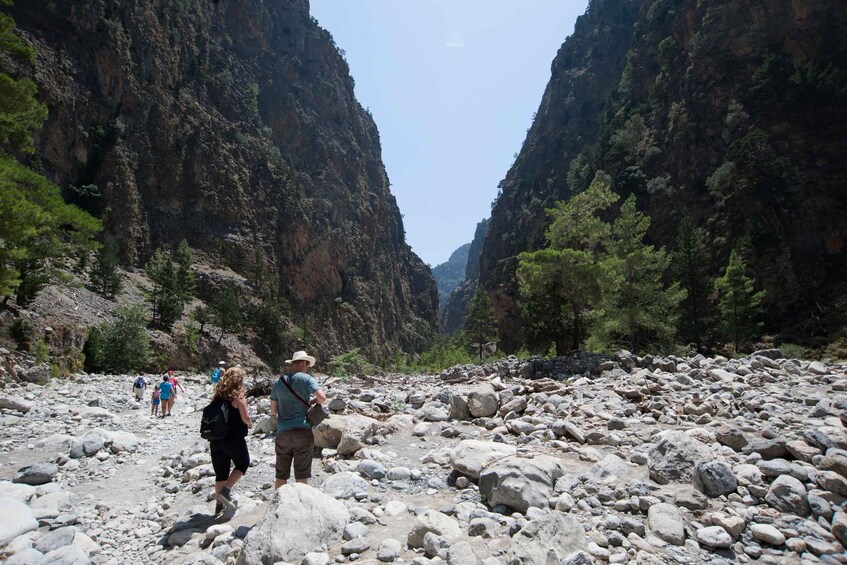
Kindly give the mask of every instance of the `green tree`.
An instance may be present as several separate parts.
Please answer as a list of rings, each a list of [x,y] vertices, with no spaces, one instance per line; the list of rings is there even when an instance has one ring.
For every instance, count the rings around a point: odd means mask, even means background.
[[[607,245],[608,254],[604,266],[609,274],[606,280],[612,282],[604,290],[604,299],[591,332],[592,346],[603,347],[626,345],[633,351],[643,351],[651,346],[671,343],[677,328],[679,303],[686,295],[676,282],[666,287],[663,283],[663,275],[670,262],[670,256],[662,249],[643,243],[651,221],[647,216],[637,210],[635,196],[631,194],[621,207],[620,215],[612,225],[610,238]]]
[[[710,256],[703,230],[695,225],[687,211],[685,211],[680,222],[676,245],[676,250],[673,256],[673,270],[675,276],[687,293],[681,304],[680,334],[685,343],[694,343],[698,351],[701,349],[704,335],[708,328],[711,309],[709,299],[713,283],[708,271]]]
[[[115,321],[104,323],[91,329],[85,346],[86,366],[89,371],[101,371],[111,373],[131,373],[143,368],[149,363],[151,354],[143,309],[137,305],[118,308],[115,315]]]
[[[476,353],[480,361],[483,361],[487,343],[496,342],[498,329],[493,303],[487,291],[479,285],[468,309],[468,313],[464,324],[465,334],[468,341],[468,345],[473,353]]]
[[[180,243],[175,253],[177,291],[184,307],[195,296],[197,287],[196,276],[193,267],[193,254],[186,240],[184,238]]]
[[[223,337],[227,332],[237,330],[240,326],[242,322],[241,301],[235,283],[229,282],[217,296],[212,305],[212,313],[213,319],[221,330],[218,342],[219,344]]]
[[[199,324],[198,332],[201,334],[203,333],[206,323],[210,321],[212,314],[211,308],[204,305],[199,305],[195,307],[191,313],[191,317],[193,321]]]
[[[110,298],[115,296],[120,292],[122,285],[122,276],[118,270],[118,242],[112,238],[106,238],[102,246],[98,251],[93,268],[90,274],[92,283],[97,291],[105,297]]]
[[[567,203],[559,202],[548,212],[554,220],[546,232],[550,247],[534,252],[524,252],[519,255],[518,279],[521,297],[530,306],[524,310],[529,333],[539,342],[545,339],[555,343],[557,354],[565,354],[568,336],[573,349],[580,349],[586,335],[587,318],[602,299],[602,289],[608,285],[608,273],[602,261],[603,246],[609,237],[610,226],[597,216],[616,201],[617,197],[611,190],[608,178],[598,173],[588,190],[572,197]],[[526,315],[527,310],[539,315],[538,319],[529,319]]]
[[[715,281],[715,289],[718,295],[718,307],[720,315],[722,336],[726,339],[732,341],[737,353],[741,344],[747,342],[758,335],[762,328],[761,317],[763,313],[762,305],[763,291],[755,292],[753,280],[745,274],[746,264],[734,249],[730,255],[724,275]]]
[[[145,267],[145,271],[153,283],[153,290],[149,297],[153,310],[153,322],[158,324],[162,327],[169,330],[182,314],[184,307],[183,297],[180,292],[176,266],[169,255],[159,248]]]
[[[36,100],[37,87],[29,78],[15,79],[8,74],[3,58],[15,58],[31,64],[35,52],[21,40],[16,31],[14,21],[8,14],[0,13],[0,49],[4,57],[0,59],[0,294],[5,302],[13,294],[20,305],[26,304],[58,274],[61,262],[81,248],[94,249],[94,235],[100,230],[100,222],[75,207],[64,203],[57,187],[25,166],[19,159],[33,153],[32,133],[46,120],[47,108]],[[12,5],[8,0],[0,0],[0,6]]]

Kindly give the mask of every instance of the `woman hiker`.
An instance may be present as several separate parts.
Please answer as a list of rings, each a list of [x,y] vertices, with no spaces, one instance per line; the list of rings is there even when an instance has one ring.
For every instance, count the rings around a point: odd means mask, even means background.
[[[248,428],[252,428],[253,424],[249,416],[243,383],[245,371],[237,366],[225,370],[214,390],[213,399],[219,399],[230,404],[231,408],[227,435],[223,439],[210,441],[211,460],[215,475],[215,497],[216,501],[215,516],[227,508],[234,508],[231,491],[248,469],[250,461],[246,438]]]

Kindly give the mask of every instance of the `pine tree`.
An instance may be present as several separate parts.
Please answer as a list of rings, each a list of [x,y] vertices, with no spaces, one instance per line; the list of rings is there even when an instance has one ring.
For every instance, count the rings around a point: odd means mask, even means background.
[[[469,346],[472,352],[477,354],[481,362],[483,359],[487,344],[491,342],[496,342],[498,329],[492,299],[482,286],[478,286],[469,308],[464,327]]]
[[[131,373],[145,367],[149,361],[151,355],[148,335],[145,324],[145,315],[140,306],[134,305],[117,309],[114,322],[107,322],[91,329],[85,346],[86,364],[89,371],[103,371],[111,373]]]
[[[523,311],[528,334],[535,337],[536,345],[542,345],[544,340],[556,343],[557,354],[564,354],[568,335],[571,339],[571,349],[579,349],[584,341],[589,317],[602,298],[602,289],[608,285],[608,272],[602,262],[601,253],[610,232],[610,226],[596,215],[611,206],[618,198],[611,190],[608,179],[599,174],[588,190],[573,197],[566,203],[560,202],[547,212],[554,218],[547,232],[549,247],[540,251],[520,253],[518,275],[521,296],[527,305]],[[534,314],[534,318],[528,316],[529,311]]]
[[[177,291],[182,302],[183,306],[189,303],[196,293],[197,282],[193,267],[193,255],[187,242],[184,238],[180,243],[175,253],[176,271],[176,279]]]
[[[763,313],[762,305],[763,291],[755,292],[753,280],[745,274],[746,265],[734,249],[730,256],[724,275],[715,281],[715,289],[718,294],[718,306],[720,314],[722,334],[724,338],[732,341],[737,353],[741,344],[749,341],[761,332],[762,324],[760,320]]]
[[[199,305],[195,307],[191,313],[191,317],[193,321],[199,324],[198,332],[201,334],[203,333],[206,323],[211,319],[212,313],[211,308],[203,305]]]
[[[112,238],[106,238],[102,246],[98,251],[93,268],[90,274],[91,280],[97,292],[108,298],[114,297],[120,292],[122,285],[122,277],[118,269],[118,243]]]
[[[163,252],[160,247],[145,267],[145,271],[154,284],[150,298],[153,309],[153,322],[168,330],[182,314],[184,307],[184,302],[180,292],[176,266],[169,255]]]
[[[694,343],[698,351],[701,349],[704,335],[708,329],[711,309],[709,299],[713,283],[708,271],[710,254],[705,242],[705,236],[703,230],[695,226],[689,214],[685,211],[680,222],[676,250],[674,254],[674,274],[687,294],[681,305],[681,314],[680,335],[686,343]]]
[[[596,347],[606,347],[624,345],[634,351],[641,351],[651,346],[671,343],[676,332],[678,317],[678,306],[686,293],[676,282],[667,287],[663,284],[663,276],[671,259],[664,249],[643,243],[651,220],[637,209],[634,194],[630,196],[621,207],[620,215],[612,226],[610,239],[607,245],[608,254],[604,266],[609,271],[611,284],[604,288],[604,300],[592,330],[591,342]]]
[[[220,343],[224,335],[229,331],[237,329],[241,325],[242,319],[241,305],[238,291],[234,283],[230,282],[223,289],[212,304],[212,314],[215,322],[221,329],[221,333],[217,342]]]
[[[26,304],[47,284],[57,276],[60,260],[73,255],[79,249],[93,249],[94,237],[101,227],[98,221],[79,209],[64,202],[57,187],[25,166],[19,159],[33,153],[32,134],[43,122],[47,115],[47,108],[36,99],[37,87],[29,78],[14,79],[6,73],[4,58],[15,58],[30,64],[34,58],[34,51],[24,43],[16,33],[14,21],[8,14],[0,13],[0,93],[0,294],[6,301],[13,294],[20,305]],[[12,5],[7,0],[0,0],[0,5]]]

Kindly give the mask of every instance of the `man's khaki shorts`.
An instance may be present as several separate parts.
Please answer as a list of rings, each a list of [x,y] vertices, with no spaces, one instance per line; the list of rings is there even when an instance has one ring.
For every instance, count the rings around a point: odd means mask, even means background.
[[[294,465],[294,473],[295,479],[307,479],[311,477],[311,469],[314,447],[314,437],[311,429],[302,429],[298,428],[278,433],[275,440],[276,463],[275,479],[288,480],[290,476],[292,460]]]

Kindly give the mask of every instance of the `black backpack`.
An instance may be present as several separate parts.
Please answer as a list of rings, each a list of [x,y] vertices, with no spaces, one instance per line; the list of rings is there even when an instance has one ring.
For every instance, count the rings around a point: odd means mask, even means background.
[[[230,423],[230,416],[231,408],[229,403],[220,398],[215,397],[203,410],[201,418],[200,433],[201,438],[211,441],[224,439],[228,435]]]

